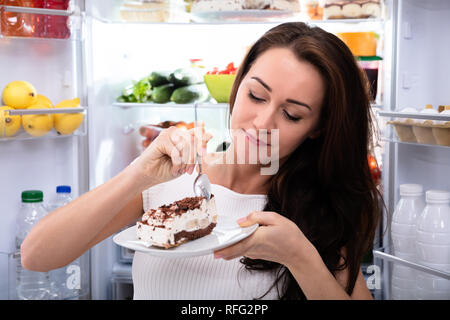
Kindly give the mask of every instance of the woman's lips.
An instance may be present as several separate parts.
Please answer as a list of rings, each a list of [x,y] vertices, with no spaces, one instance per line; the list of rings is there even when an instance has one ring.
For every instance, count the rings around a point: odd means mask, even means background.
[[[252,135],[250,134],[245,130],[243,130],[246,136],[247,140],[248,140],[253,143],[259,146],[269,146],[271,145],[267,143],[256,138]]]

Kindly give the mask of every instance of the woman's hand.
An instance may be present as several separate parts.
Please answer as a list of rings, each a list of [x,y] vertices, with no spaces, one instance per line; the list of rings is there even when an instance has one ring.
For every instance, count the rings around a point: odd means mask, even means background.
[[[245,256],[252,259],[261,259],[279,263],[289,267],[289,265],[305,262],[316,250],[310,241],[304,235],[294,222],[274,212],[262,211],[254,211],[246,217],[242,218],[237,221],[241,227],[247,227],[257,223],[259,226],[253,234],[245,239],[231,246],[214,252],[215,258],[222,258],[226,260],[230,260],[241,256]]]
[[[145,188],[150,186],[171,180],[187,172],[190,174],[194,171],[196,154],[206,154],[206,143],[212,138],[211,134],[205,132],[203,125],[187,130],[180,129],[173,126],[163,130],[157,137],[131,165],[130,163],[130,169],[135,170],[135,176],[140,178]]]

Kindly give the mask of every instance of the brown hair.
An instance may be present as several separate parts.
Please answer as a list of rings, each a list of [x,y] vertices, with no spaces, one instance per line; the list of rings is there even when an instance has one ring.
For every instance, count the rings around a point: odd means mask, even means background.
[[[266,51],[272,48],[289,48],[299,60],[309,62],[319,71],[325,82],[326,90],[322,107],[319,126],[321,134],[318,138],[305,140],[289,157],[271,179],[265,211],[274,211],[294,221],[318,251],[327,267],[334,276],[337,271],[348,268],[349,275],[345,290],[350,295],[353,291],[364,254],[371,250],[375,232],[381,217],[380,201],[381,196],[372,179],[368,163],[368,149],[371,139],[371,111],[367,78],[360,68],[348,47],[336,36],[317,27],[310,27],[300,22],[292,22],[279,25],[269,30],[252,46],[238,69],[230,97],[230,115],[233,109],[239,85],[257,58]],[[281,299],[302,299],[306,298],[295,279],[286,267],[274,262],[243,257],[241,261],[247,270],[270,270],[276,273],[276,280],[266,294],[275,286]],[[346,253],[342,255],[343,248]]]

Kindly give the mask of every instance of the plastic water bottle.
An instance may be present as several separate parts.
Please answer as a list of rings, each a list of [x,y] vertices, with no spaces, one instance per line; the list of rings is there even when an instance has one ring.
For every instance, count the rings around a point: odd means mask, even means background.
[[[22,204],[17,218],[16,229],[16,249],[20,252],[20,247],[24,239],[35,224],[48,213],[43,204],[43,192],[38,190],[22,191]],[[48,272],[36,272],[25,270],[19,261],[17,264],[16,274],[17,278],[16,289],[18,299],[27,300],[45,300],[54,298],[51,291],[51,284]]]
[[[68,265],[61,268],[50,271],[50,276],[53,292],[57,295],[58,299],[69,299],[77,297],[79,295],[80,287],[80,259],[77,259]],[[72,201],[71,188],[70,186],[62,185],[56,187],[56,198],[47,207],[52,211],[67,204]]]
[[[391,235],[393,246],[395,256],[409,261],[416,262],[416,257],[415,242],[417,222],[417,218],[420,214],[425,206],[423,198],[423,189],[422,185],[416,184],[402,184],[400,187],[400,199],[394,211],[391,226]],[[393,267],[391,283],[392,298],[396,300],[415,299],[414,291],[416,286],[415,279],[415,270],[409,267],[393,263]]]
[[[427,204],[423,211],[418,218],[417,227],[416,247],[418,262],[429,267],[450,273],[450,192],[438,190],[430,190],[426,192],[426,200]],[[446,279],[423,272],[417,271],[417,280],[416,297],[419,299],[450,300],[450,280]]]

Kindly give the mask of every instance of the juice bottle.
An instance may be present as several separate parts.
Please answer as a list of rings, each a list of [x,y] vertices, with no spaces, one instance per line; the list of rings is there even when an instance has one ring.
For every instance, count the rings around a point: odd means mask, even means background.
[[[70,37],[70,30],[68,26],[68,16],[49,15],[45,15],[45,37],[48,38],[66,39]],[[69,8],[69,4],[70,0],[44,0],[44,8],[49,9],[62,10],[66,10]]]
[[[4,36],[33,37],[40,37],[39,23],[36,19],[38,15],[27,13],[8,12],[3,9],[1,11],[1,34]],[[8,6],[33,7],[38,7],[40,1],[30,0],[2,0],[2,4]]]

